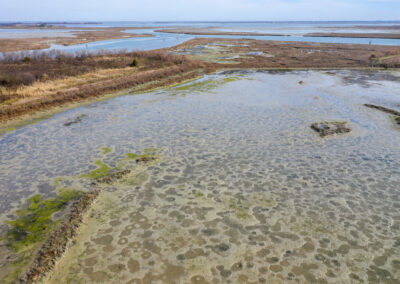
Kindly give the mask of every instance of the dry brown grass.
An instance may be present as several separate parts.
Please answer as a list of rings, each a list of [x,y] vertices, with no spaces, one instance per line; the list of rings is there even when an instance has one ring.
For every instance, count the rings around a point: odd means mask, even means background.
[[[178,34],[200,35],[219,35],[221,36],[226,35],[247,36],[284,36],[284,34],[268,33],[246,32],[233,32],[219,31],[214,29],[206,28],[172,28],[167,29],[159,29],[154,31],[159,32]]]
[[[354,68],[393,67],[400,66],[400,47],[386,46],[334,44],[321,44],[309,43],[248,40],[226,39],[210,39],[205,38],[192,40],[173,48],[156,51],[128,52],[108,52],[93,54],[80,54],[70,55],[62,53],[48,54],[44,56],[37,54],[29,61],[23,61],[21,55],[8,57],[0,63],[0,76],[14,76],[18,78],[12,82],[7,82],[0,88],[0,120],[4,120],[24,114],[94,97],[126,89],[145,90],[183,81],[217,69],[232,68],[261,68],[280,69],[303,68]],[[186,56],[173,54],[176,51],[201,45],[217,44],[223,41],[224,51],[216,56],[225,56],[227,52],[232,55],[241,55],[232,59],[235,65],[224,63],[208,63],[190,59]],[[134,58],[137,59],[139,67],[130,67]],[[261,53],[269,56],[257,55]]]
[[[139,87],[141,89],[157,87],[177,82],[198,76],[200,71],[208,66],[198,61],[194,61],[181,56],[155,51],[145,51],[141,52],[127,52],[99,54],[88,54],[80,58],[71,56],[53,57],[49,55],[41,59],[33,57],[32,61],[27,63],[17,59],[0,62],[0,68],[6,76],[22,73],[27,74],[35,74],[35,80],[26,84],[22,83],[3,85],[0,89],[0,120],[8,119],[26,113],[44,109],[54,106],[59,106],[65,103],[81,100],[125,89]],[[133,59],[137,59],[140,67],[130,67]],[[48,79],[43,80],[43,72],[48,72],[52,70]]]

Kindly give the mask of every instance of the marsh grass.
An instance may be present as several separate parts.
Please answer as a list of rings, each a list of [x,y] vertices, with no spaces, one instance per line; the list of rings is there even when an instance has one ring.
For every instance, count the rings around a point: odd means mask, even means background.
[[[24,62],[22,55],[5,56],[0,61],[0,119],[6,119],[25,113],[60,105],[67,102],[81,100],[91,97],[140,86],[152,88],[181,81],[199,75],[191,72],[202,70],[205,65],[201,62],[192,60],[180,55],[176,55],[160,51],[142,51],[132,52],[120,51],[108,52],[66,54],[61,52],[32,54],[30,62]],[[136,59],[137,67],[131,68],[132,58]]]

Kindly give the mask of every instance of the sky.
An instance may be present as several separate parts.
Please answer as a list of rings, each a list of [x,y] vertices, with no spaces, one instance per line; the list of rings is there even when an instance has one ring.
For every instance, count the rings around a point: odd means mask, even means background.
[[[309,20],[313,21],[324,20],[328,21],[339,20],[400,20],[400,0],[0,0],[0,22],[7,21],[287,21],[296,21]]]

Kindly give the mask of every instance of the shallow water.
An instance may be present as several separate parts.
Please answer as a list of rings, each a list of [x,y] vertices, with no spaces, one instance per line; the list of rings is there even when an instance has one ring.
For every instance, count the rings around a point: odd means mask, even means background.
[[[374,32],[377,30],[355,29],[349,29],[350,26],[366,26],[370,25],[377,26],[398,25],[398,22],[330,22],[268,22],[264,23],[258,22],[250,23],[240,22],[234,23],[190,22],[108,22],[101,24],[93,24],[65,25],[68,27],[134,27],[150,27],[138,30],[130,30],[131,33],[150,33],[155,37],[117,39],[93,42],[69,46],[57,45],[52,45],[50,49],[58,49],[71,52],[82,50],[118,49],[139,50],[149,50],[172,47],[194,38],[219,38],[242,39],[272,40],[288,42],[342,43],[350,44],[400,45],[400,39],[357,38],[323,37],[308,37],[303,35],[307,33],[326,31],[329,32]],[[243,31],[284,34],[286,36],[216,36],[211,35],[207,36],[163,33],[154,32],[153,28],[158,26],[168,28],[180,27],[211,28],[226,31]],[[0,38],[15,37],[35,37],[45,35],[48,30],[33,30],[25,29],[14,30],[0,29]],[[60,36],[68,35],[68,32],[62,33],[62,31],[58,30]],[[56,36],[55,32],[48,32],[49,35]],[[390,32],[386,30],[380,30],[384,32]]]
[[[0,137],[0,212],[4,214],[21,205],[25,198],[37,191],[49,197],[55,188],[53,184],[55,177],[65,176],[65,182],[76,181],[75,177],[94,168],[89,161],[100,159],[113,166],[129,152],[140,152],[145,148],[156,147],[161,157],[159,162],[137,167],[128,181],[102,186],[104,192],[86,219],[76,244],[68,250],[49,282],[54,283],[74,282],[148,283],[160,281],[170,283],[268,283],[313,282],[346,283],[358,281],[396,283],[400,280],[400,197],[398,185],[400,181],[400,131],[386,114],[363,107],[362,103],[374,103],[398,109],[400,104],[400,72],[319,71],[288,72],[241,71],[219,73],[185,85],[146,94],[124,96],[61,113],[51,118]],[[351,134],[323,139],[310,129],[310,123],[325,120],[348,120],[352,129]],[[63,123],[80,115],[87,114],[81,123],[65,127]],[[114,151],[106,155],[101,154],[101,147],[109,147]]]
[[[245,36],[223,35],[198,35],[176,34],[156,32],[152,29],[143,29],[141,30],[131,30],[132,33],[145,33],[154,35],[154,37],[147,37],[120,39],[92,42],[85,44],[67,46],[59,45],[52,45],[50,49],[57,49],[72,52],[84,49],[95,51],[93,50],[108,49],[112,50],[114,49],[141,50],[150,50],[171,47],[195,38],[216,38],[239,39],[244,39],[267,40],[287,42],[303,42],[326,43],[360,44],[389,45],[395,46],[400,45],[400,39],[359,38],[320,37],[310,37],[298,35],[276,36]]]
[[[57,29],[53,30],[43,30],[21,29],[1,29],[0,27],[0,39],[13,38],[33,38],[54,37],[74,37],[74,35],[70,33],[75,30],[61,30]]]

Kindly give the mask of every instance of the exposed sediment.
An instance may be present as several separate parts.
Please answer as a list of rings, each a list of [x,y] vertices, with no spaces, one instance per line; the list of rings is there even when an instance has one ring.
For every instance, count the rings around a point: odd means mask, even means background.
[[[130,169],[119,170],[115,171],[111,168],[107,168],[106,175],[96,178],[91,184],[95,189],[82,195],[78,200],[73,203],[70,213],[61,227],[54,231],[51,236],[47,239],[37,253],[31,266],[25,276],[20,278],[20,283],[36,283],[45,277],[56,265],[57,261],[65,252],[70,242],[77,234],[80,226],[82,222],[84,213],[89,209],[91,205],[101,193],[100,184],[111,184],[123,178],[132,172]],[[156,149],[148,149],[142,154],[133,154],[127,155],[127,159],[131,159],[130,156],[134,157],[136,164],[146,163],[157,159],[154,153]]]
[[[78,116],[75,119],[66,121],[63,125],[66,126],[68,126],[79,123],[83,120],[82,119],[86,117],[88,115],[82,114]]]
[[[198,38],[186,42],[169,49],[178,54],[187,56],[190,58],[210,62],[210,58],[214,59],[212,63],[221,63],[219,67],[231,68],[234,62],[236,68],[269,68],[274,69],[297,68],[302,68],[306,69],[313,68],[321,69],[328,68],[369,68],[374,67],[391,68],[395,68],[399,66],[400,55],[400,47],[396,46],[388,46],[353,44],[321,43],[297,42],[290,42],[270,41],[247,39],[239,39]]]
[[[319,133],[321,137],[330,136],[328,135],[343,134],[348,133],[352,130],[348,127],[347,126],[347,122],[335,121],[328,122],[324,121],[325,122],[321,122],[313,123],[311,126],[312,129]]]
[[[383,111],[383,112],[398,116],[400,116],[400,112],[395,110],[390,109],[385,107],[371,104],[364,104],[364,106],[371,108],[377,109]]]
[[[373,108],[381,111],[392,115],[394,116],[394,120],[396,124],[400,125],[400,112],[395,110],[391,109],[381,106],[370,104],[364,104],[364,106],[371,108]]]

